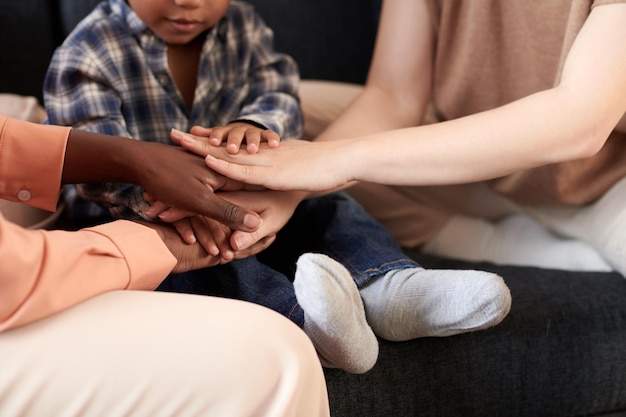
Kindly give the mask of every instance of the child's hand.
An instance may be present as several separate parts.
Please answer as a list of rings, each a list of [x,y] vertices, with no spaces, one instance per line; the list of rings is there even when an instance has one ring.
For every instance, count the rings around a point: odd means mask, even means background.
[[[191,216],[172,223],[184,241],[189,244],[199,242],[202,247],[212,256],[219,256],[226,261],[234,259],[235,254],[230,245],[230,239],[232,230],[215,220],[201,216]]]
[[[211,128],[206,128],[198,126],[194,126],[191,130],[192,134],[209,138],[209,144],[216,146],[221,146],[226,140],[226,149],[229,154],[237,154],[239,151],[243,142],[245,141],[247,153],[252,154],[258,152],[261,141],[267,142],[270,147],[274,148],[279,146],[280,139],[277,133],[271,130],[261,128],[245,122],[235,122],[223,126],[219,126]]]

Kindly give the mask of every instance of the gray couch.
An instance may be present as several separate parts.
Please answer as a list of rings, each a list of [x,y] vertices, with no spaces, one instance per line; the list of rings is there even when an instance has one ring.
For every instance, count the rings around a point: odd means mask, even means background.
[[[626,281],[617,273],[581,273],[469,263],[409,253],[430,268],[476,268],[497,272],[504,277],[512,292],[513,304],[510,314],[499,326],[489,330],[446,338],[431,338],[402,343],[381,342],[380,359],[373,370],[363,375],[352,375],[335,369],[326,372],[333,416],[432,416],[441,417],[492,416],[496,417],[519,416],[539,417],[544,416],[626,416]],[[277,48],[293,55],[299,63],[303,77],[358,82],[364,81],[374,39],[378,9],[378,2],[367,0],[252,0],[275,32]],[[41,97],[42,78],[53,50],[77,21],[91,9],[98,0],[0,0],[0,39],[2,43],[0,71],[0,91]]]

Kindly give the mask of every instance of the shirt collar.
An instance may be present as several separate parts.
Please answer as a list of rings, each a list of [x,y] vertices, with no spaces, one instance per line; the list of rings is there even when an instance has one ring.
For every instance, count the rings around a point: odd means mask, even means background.
[[[134,11],[127,3],[125,0],[109,0],[109,4],[111,9],[112,15],[117,16],[126,22],[132,34],[138,37],[143,33],[149,29],[145,23],[140,19]]]

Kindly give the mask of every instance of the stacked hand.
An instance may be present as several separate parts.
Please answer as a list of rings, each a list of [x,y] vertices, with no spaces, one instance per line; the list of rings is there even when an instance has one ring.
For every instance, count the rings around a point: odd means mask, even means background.
[[[256,213],[261,216],[262,222],[260,227],[253,231],[234,230],[221,224],[217,221],[210,218],[197,215],[192,211],[186,211],[172,208],[163,201],[149,194],[145,197],[153,203],[151,210],[146,213],[152,217],[157,217],[166,222],[173,223],[183,240],[189,244],[199,243],[207,253],[213,256],[218,256],[224,261],[235,259],[245,253],[252,254],[264,249],[268,240],[273,241],[277,232],[284,226],[301,200],[306,196],[302,192],[276,192],[267,190],[260,192],[261,188],[254,186],[245,186],[238,182],[238,187],[225,187],[220,189],[219,197],[231,204]],[[210,143],[213,138],[193,136],[197,141],[208,148],[217,149],[224,149],[221,140],[214,145]],[[178,131],[172,131],[172,139],[178,143],[186,135]],[[192,131],[199,133],[213,134],[215,129],[207,129],[195,127]]]

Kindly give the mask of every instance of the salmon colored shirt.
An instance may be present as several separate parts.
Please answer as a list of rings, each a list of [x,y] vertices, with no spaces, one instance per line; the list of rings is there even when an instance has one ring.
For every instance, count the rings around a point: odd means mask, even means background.
[[[151,290],[157,287],[175,265],[176,260],[154,230],[133,222],[122,220],[74,232],[62,231],[29,230],[7,221],[0,213],[0,331],[25,324],[63,310],[89,298],[108,291],[122,289]],[[8,118],[0,113],[0,198],[22,202],[39,208],[54,211],[58,200],[66,145],[70,128],[36,124]]]

